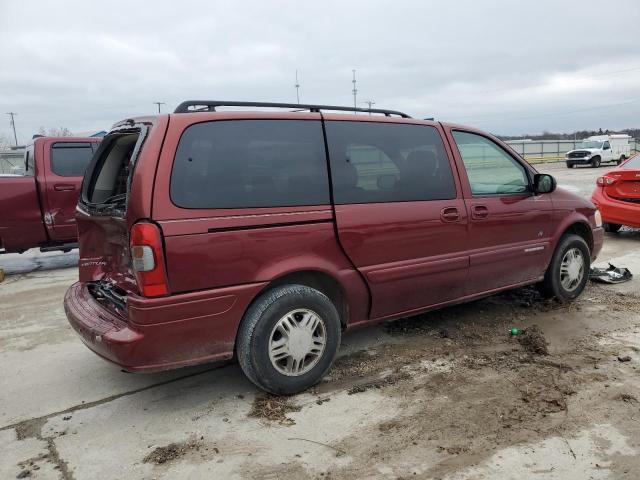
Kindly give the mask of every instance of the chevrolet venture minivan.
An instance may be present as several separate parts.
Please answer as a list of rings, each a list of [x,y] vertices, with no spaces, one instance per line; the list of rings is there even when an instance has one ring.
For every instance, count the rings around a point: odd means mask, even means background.
[[[592,203],[557,187],[553,177],[539,173],[497,138],[472,128],[416,119],[397,111],[330,106],[236,102],[187,101],[172,114],[128,119],[115,125],[95,153],[85,175],[77,213],[80,246],[79,279],[66,293],[64,305],[70,323],[90,350],[128,371],[155,371],[236,357],[246,376],[261,389],[278,394],[292,394],[314,385],[326,374],[336,356],[344,329],[408,316],[535,283],[543,295],[569,301],[583,292],[591,262],[601,250],[604,235],[600,215]]]

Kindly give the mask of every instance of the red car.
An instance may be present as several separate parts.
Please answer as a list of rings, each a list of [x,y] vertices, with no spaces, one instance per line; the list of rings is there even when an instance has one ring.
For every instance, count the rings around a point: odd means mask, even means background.
[[[599,209],[603,219],[605,230],[609,232],[618,232],[623,225],[640,228],[640,154],[624,162],[603,176],[597,179],[597,186],[592,195],[592,200]]]
[[[357,116],[351,107],[233,102],[192,101],[181,104],[174,114],[124,120],[105,137],[86,172],[77,213],[80,242],[80,281],[69,288],[64,303],[68,320],[90,350],[130,371],[151,371],[236,357],[249,380],[269,392],[288,395],[316,384],[331,367],[344,329],[403,317],[487,296],[499,291],[536,283],[543,294],[567,301],[579,296],[587,281],[590,263],[601,249],[604,233],[594,204],[557,187],[553,177],[539,173],[497,138],[470,128],[411,118],[401,112],[373,109]],[[215,111],[223,106],[273,108],[269,111]]]
[[[75,220],[75,213],[83,175],[101,139],[93,137],[45,137],[39,136],[27,148],[25,154],[24,175],[0,175],[0,253],[23,252],[30,248],[39,247],[42,251],[57,250],[68,250],[77,247],[77,232]]]

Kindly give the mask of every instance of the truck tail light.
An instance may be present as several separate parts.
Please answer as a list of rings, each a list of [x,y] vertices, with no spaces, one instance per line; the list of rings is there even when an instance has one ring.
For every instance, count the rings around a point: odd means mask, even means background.
[[[609,186],[610,186],[616,183],[618,179],[617,177],[603,176],[597,178],[597,185],[602,187]]]
[[[137,282],[143,296],[148,297],[156,297],[170,294],[169,293],[168,283],[165,264],[162,237],[161,231],[157,225],[147,222],[141,222],[133,225],[131,229],[130,242],[130,246],[133,269],[135,273]]]

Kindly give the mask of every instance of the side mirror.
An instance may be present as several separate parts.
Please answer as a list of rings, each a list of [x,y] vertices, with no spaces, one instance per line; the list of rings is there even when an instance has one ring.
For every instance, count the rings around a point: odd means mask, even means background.
[[[608,145],[606,145],[602,148],[605,150],[611,149],[610,148],[610,146]]]
[[[535,174],[533,182],[533,190],[535,194],[539,194],[550,193],[554,191],[557,187],[557,183],[556,179],[552,176],[547,174]]]

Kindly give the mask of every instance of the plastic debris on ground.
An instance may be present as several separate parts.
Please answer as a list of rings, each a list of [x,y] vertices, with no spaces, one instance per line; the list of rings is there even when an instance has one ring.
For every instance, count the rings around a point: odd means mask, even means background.
[[[591,268],[589,274],[589,279],[596,282],[614,284],[625,282],[631,280],[633,276],[628,268],[618,268],[611,264],[610,263],[608,268]]]

